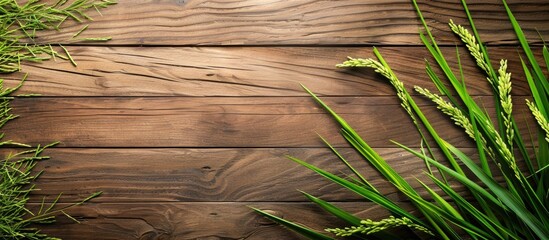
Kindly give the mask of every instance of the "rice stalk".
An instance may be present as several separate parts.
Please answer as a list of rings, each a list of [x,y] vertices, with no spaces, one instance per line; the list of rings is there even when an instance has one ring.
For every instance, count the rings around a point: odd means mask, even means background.
[[[460,25],[455,24],[451,18],[449,24],[451,30],[460,37],[462,42],[464,42],[468,50],[475,60],[478,67],[485,71],[487,75],[492,76],[492,69],[489,65],[485,60],[485,56],[481,49],[480,45],[477,42],[475,36],[469,33],[469,31],[464,27]],[[486,79],[494,86],[494,80],[489,77]]]
[[[500,67],[498,70],[498,82],[497,86],[499,93],[500,104],[501,104],[503,111],[503,118],[508,146],[512,149],[513,144],[514,134],[514,130],[512,120],[512,110],[513,104],[512,106],[511,88],[512,90],[511,83],[511,73],[507,73],[507,60],[500,60]]]
[[[492,120],[485,110],[476,103],[467,90],[460,61],[458,56],[459,76],[454,73],[428,27],[416,1],[412,0],[425,31],[420,33],[420,38],[442,72],[440,78],[428,62],[425,71],[441,94],[433,93],[426,88],[415,86],[415,90],[435,103],[440,110],[465,131],[466,135],[475,141],[479,158],[475,161],[442,138],[436,131],[376,48],[373,51],[377,59],[350,58],[336,67],[366,67],[371,68],[385,78],[394,86],[396,95],[420,134],[422,144],[432,138],[449,164],[445,164],[423,150],[419,151],[395,142],[397,146],[423,160],[428,168],[427,175],[442,193],[420,181],[421,186],[429,193],[430,198],[423,197],[373,150],[348,123],[310,90],[304,87],[314,100],[330,114],[342,128],[341,134],[363,158],[413,204],[418,211],[418,218],[378,192],[373,184],[363,177],[358,178],[363,182],[352,182],[301,160],[289,157],[295,162],[379,205],[390,212],[391,217],[377,221],[373,220],[360,220],[355,216],[325,201],[307,194],[307,198],[331,214],[349,223],[347,227],[325,229],[336,236],[352,236],[360,239],[372,237],[378,239],[395,238],[394,234],[381,237],[376,234],[390,234],[387,230],[397,226],[407,226],[417,238],[456,239],[468,238],[475,239],[549,239],[549,178],[547,174],[549,167],[549,84],[531,50],[522,30],[507,4],[503,1],[508,16],[527,59],[521,61],[525,77],[532,93],[533,101],[526,101],[540,128],[538,145],[535,160],[531,158],[513,115],[511,73],[507,71],[507,60],[501,60],[497,71],[492,67],[488,52],[481,40],[466,2],[462,0],[463,7],[469,21],[472,32],[450,20],[449,26],[468,49],[475,62],[483,71],[492,87],[496,112],[496,121]],[[445,176],[457,180],[474,200],[474,204],[464,197],[447,181]],[[291,228],[289,220],[271,219],[297,232],[309,234],[316,231],[305,227]],[[527,177],[519,167],[518,160],[524,160],[531,175]],[[549,51],[544,45],[542,55],[549,70]],[[338,156],[353,173],[360,176],[351,163]],[[428,166],[434,166],[442,174],[437,178]],[[499,182],[493,177],[495,173],[503,177],[503,182]],[[337,155],[337,150],[327,143],[331,150]],[[421,236],[427,231],[435,236]],[[441,79],[447,79],[450,84],[444,84]],[[491,170],[495,164],[497,170]]]
[[[388,218],[378,221],[374,221],[369,219],[365,220],[361,220],[359,226],[354,226],[343,228],[329,228],[324,230],[334,234],[337,236],[343,236],[341,237],[350,236],[359,233],[363,234],[368,235],[382,231],[403,226],[422,232],[426,233],[430,235],[435,235],[426,228],[417,224],[415,224],[409,219],[405,217],[397,218],[393,216],[389,216]]]
[[[348,57],[348,60],[335,66],[340,68],[349,67],[366,67],[374,69],[374,71],[382,75],[389,80],[391,84],[396,89],[397,95],[401,101],[401,105],[406,111],[414,123],[417,124],[417,121],[412,111],[412,108],[407,98],[407,93],[402,82],[398,80],[395,74],[388,68],[378,61],[370,58],[364,59]]]
[[[527,106],[528,106],[533,116],[535,117],[536,121],[541,128],[545,132],[546,138],[545,136],[545,141],[549,142],[549,123],[536,106],[535,104],[527,99],[526,100]]]

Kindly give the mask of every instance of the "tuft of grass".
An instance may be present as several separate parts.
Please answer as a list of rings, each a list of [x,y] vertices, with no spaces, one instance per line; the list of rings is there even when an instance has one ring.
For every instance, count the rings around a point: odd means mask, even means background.
[[[72,1],[64,0],[60,0],[52,4],[43,3],[39,0],[20,1],[12,0],[0,0],[0,73],[7,73],[20,71],[20,62],[25,61],[30,61],[35,62],[57,57],[70,60],[70,55],[63,55],[54,50],[49,44],[36,44],[37,32],[45,30],[59,30],[62,24],[68,19],[72,19],[78,22],[82,22],[85,20],[93,20],[86,12],[90,10],[99,11],[99,9],[104,8],[117,2],[113,0],[76,0]],[[84,41],[105,41],[110,40],[110,36],[101,38],[85,38]],[[86,26],[72,36],[75,38],[88,28]]]
[[[74,220],[70,215],[65,212],[69,208],[82,204],[100,195],[102,192],[97,192],[78,202],[70,204],[61,208],[54,208],[62,195],[60,194],[50,203],[46,203],[45,197],[38,211],[32,211],[28,209],[26,205],[29,199],[29,194],[37,190],[33,183],[42,173],[41,171],[37,172],[33,170],[38,161],[49,159],[49,157],[41,155],[46,148],[56,145],[57,142],[44,146],[33,146],[4,139],[5,132],[0,132],[0,146],[9,151],[0,161],[0,238],[5,239],[56,239],[40,232],[40,230],[31,226],[34,224],[54,223],[56,215],[63,214]],[[18,117],[11,113],[10,101],[14,98],[9,96],[20,87],[25,79],[24,77],[20,84],[14,88],[7,88],[3,86],[4,79],[0,79],[0,129],[11,120]]]
[[[22,86],[27,76],[25,76],[16,87],[10,88],[4,86],[4,80],[0,78],[0,146],[5,154],[0,161],[0,239],[31,239],[35,240],[50,239],[59,239],[41,233],[40,229],[36,228],[36,224],[53,223],[57,215],[63,215],[77,222],[75,218],[67,213],[68,209],[82,204],[100,195],[102,192],[97,192],[79,201],[59,208],[57,204],[63,194],[60,194],[50,202],[43,198],[38,210],[33,211],[26,206],[31,193],[38,190],[33,183],[43,172],[34,170],[38,161],[50,159],[42,154],[44,150],[57,144],[56,142],[45,146],[33,146],[4,139],[5,133],[1,131],[2,127],[17,116],[11,113],[10,101],[15,97],[10,96]],[[85,11],[101,9],[117,2],[109,0],[76,0],[72,1],[60,0],[53,4],[42,3],[38,0],[19,1],[13,0],[0,0],[0,74],[21,71],[21,62],[25,61],[38,62],[58,57],[69,61],[76,67],[76,63],[64,46],[59,45],[65,54],[60,54],[50,45],[39,44],[35,42],[38,31],[47,30],[59,30],[60,26],[69,18],[79,22],[92,19]],[[102,38],[84,38],[88,41],[107,41],[110,37]],[[73,38],[78,36],[87,29],[87,25],[78,32],[74,34]],[[35,96],[31,95],[19,96],[24,97]]]
[[[412,214],[384,196],[328,143],[323,139],[329,147],[361,181],[350,181],[294,157],[290,157],[291,160],[344,187],[387,210],[392,216],[383,220],[360,219],[347,211],[306,193],[306,197],[331,214],[346,222],[349,226],[327,229],[323,233],[295,224],[288,220],[276,218],[269,218],[315,240],[312,233],[319,234],[325,239],[332,239],[331,233],[337,236],[350,236],[362,239],[395,239],[387,230],[396,227],[405,227],[414,233],[416,238],[439,239],[549,239],[549,120],[549,85],[540,65],[544,64],[549,70],[549,51],[543,46],[544,62],[538,63],[519,24],[505,0],[503,4],[526,58],[521,60],[525,77],[533,97],[526,102],[539,126],[537,138],[528,140],[537,144],[533,158],[527,147],[513,116],[512,85],[511,73],[507,72],[507,60],[501,59],[498,70],[494,68],[486,47],[481,39],[465,0],[460,1],[468,18],[470,30],[450,20],[449,27],[463,43],[478,66],[483,72],[493,91],[496,118],[492,119],[471,97],[463,78],[463,72],[458,52],[458,75],[454,73],[428,27],[417,2],[413,0],[413,4],[424,27],[420,37],[424,45],[435,60],[435,64],[426,63],[426,72],[438,93],[423,87],[413,87],[417,92],[430,100],[474,141],[477,147],[478,159],[473,159],[445,140],[440,136],[377,49],[373,49],[376,59],[350,58],[336,67],[369,67],[388,80],[418,133],[423,147],[418,150],[393,142],[399,147],[424,161],[427,169],[426,174],[432,182],[430,185],[418,180],[421,186],[429,195],[423,196],[376,152],[372,149],[350,125],[311,91],[303,86],[316,102],[330,114],[341,127],[341,134],[364,159],[415,206],[418,215]],[[467,190],[466,195],[474,199],[467,199],[448,182],[448,178],[457,181]],[[434,148],[441,150],[443,156],[437,158],[433,153]],[[520,169],[517,161],[523,161],[527,169]],[[433,66],[437,66],[443,75],[436,75]],[[503,182],[494,180],[494,175],[503,176]],[[432,169],[437,169],[440,175],[434,175]],[[427,142],[435,142],[431,147]]]

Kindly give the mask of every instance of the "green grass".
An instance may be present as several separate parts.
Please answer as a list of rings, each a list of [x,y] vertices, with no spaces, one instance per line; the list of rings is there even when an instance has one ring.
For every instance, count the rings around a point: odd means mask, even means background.
[[[475,102],[468,91],[464,80],[458,48],[458,69],[451,68],[425,21],[416,0],[412,2],[424,27],[419,36],[436,63],[426,63],[426,74],[432,81],[437,92],[418,86],[413,87],[417,92],[435,103],[438,109],[445,114],[469,136],[476,144],[478,156],[473,159],[441,137],[392,70],[378,50],[374,48],[375,59],[350,58],[337,66],[348,68],[364,67],[371,68],[385,78],[394,86],[397,96],[420,137],[422,149],[413,149],[395,142],[396,145],[425,162],[425,174],[432,180],[430,184],[417,180],[427,193],[422,195],[375,151],[360,136],[347,122],[307,88],[303,87],[341,126],[341,134],[364,159],[414,205],[417,215],[412,214],[384,196],[328,143],[328,146],[356,177],[356,181],[343,178],[291,156],[291,160],[342,186],[387,210],[391,214],[388,218],[379,220],[361,219],[338,207],[306,193],[307,198],[349,225],[341,228],[331,228],[321,232],[278,218],[256,209],[256,211],[285,226],[312,239],[331,239],[338,236],[351,236],[363,239],[389,239],[400,238],[388,229],[407,227],[414,233],[416,238],[459,239],[549,239],[549,183],[547,171],[549,171],[549,125],[548,121],[549,101],[549,85],[541,67],[549,68],[549,52],[544,45],[542,52],[545,61],[538,63],[516,19],[505,1],[503,3],[526,58],[521,60],[524,73],[533,97],[526,102],[538,124],[538,134],[529,139],[523,139],[513,115],[513,106],[511,73],[507,72],[507,60],[498,60],[499,66],[494,67],[465,1],[461,3],[468,19],[470,30],[450,20],[449,27],[464,44],[477,65],[483,72],[492,89],[496,112],[495,119],[490,118],[483,107]],[[458,181],[468,193],[458,192],[449,180]],[[535,142],[534,154],[524,143]],[[523,161],[526,169],[519,169],[518,161]],[[494,180],[495,175],[503,176],[503,182]],[[432,154],[438,148],[442,153],[442,157]],[[435,74],[435,66],[441,70],[442,75]]]
[[[49,159],[49,157],[42,155],[43,151],[47,148],[57,144],[56,142],[45,146],[33,146],[4,139],[5,133],[0,131],[0,145],[6,153],[0,163],[0,239],[58,239],[41,233],[34,225],[38,224],[53,223],[56,216],[62,214],[75,221],[65,210],[75,206],[80,205],[100,195],[102,192],[97,192],[78,202],[67,205],[61,208],[57,208],[56,205],[62,195],[60,194],[50,203],[46,203],[46,198],[43,199],[38,210],[32,211],[26,207],[29,200],[29,194],[37,190],[33,182],[43,173],[40,171],[33,171],[38,161]],[[10,95],[22,86],[26,76],[17,87],[11,88],[3,87],[4,80],[0,78],[0,129],[11,120],[18,117],[11,113],[10,102],[14,99]]]
[[[14,92],[22,86],[26,78],[26,75],[16,87],[10,88],[4,86],[4,80],[0,78],[0,146],[5,154],[0,161],[0,239],[57,239],[41,232],[37,224],[54,223],[56,216],[63,215],[77,222],[79,222],[66,212],[70,208],[84,203],[100,195],[102,192],[97,192],[82,200],[62,207],[57,207],[57,203],[61,197],[61,193],[54,199],[42,199],[42,204],[38,204],[39,209],[33,210],[29,209],[27,205],[31,193],[38,190],[33,183],[43,172],[34,170],[37,162],[50,158],[42,155],[43,150],[58,143],[42,146],[32,146],[5,139],[1,128],[11,120],[18,117],[11,113],[10,105]],[[86,20],[92,20],[85,11],[92,10],[99,10],[116,2],[108,0],[77,0],[71,1],[61,0],[52,4],[43,3],[37,0],[22,1],[8,0],[0,0],[0,73],[7,73],[21,71],[21,62],[25,61],[38,62],[58,57],[69,61],[76,66],[75,61],[63,46],[59,45],[64,54],[57,53],[51,45],[37,44],[35,40],[38,32],[44,30],[59,30],[60,26],[69,18],[79,22]],[[110,37],[105,38],[75,39],[87,28],[87,24],[83,29],[73,35],[74,40],[106,41]]]
[[[20,63],[23,61],[31,61],[36,62],[58,57],[73,62],[69,54],[59,54],[51,45],[45,44],[36,44],[37,33],[44,30],[59,30],[67,19],[72,19],[78,22],[82,22],[86,20],[93,20],[86,12],[90,10],[99,11],[99,9],[104,8],[116,3],[114,0],[75,0],[73,1],[61,0],[52,4],[43,3],[39,0],[20,1],[12,0],[0,0],[0,73],[6,73],[20,71]],[[73,40],[78,41],[86,40],[95,41],[105,41],[110,39],[110,37],[95,38],[84,38],[81,39],[75,38],[88,28],[86,27],[73,36]]]

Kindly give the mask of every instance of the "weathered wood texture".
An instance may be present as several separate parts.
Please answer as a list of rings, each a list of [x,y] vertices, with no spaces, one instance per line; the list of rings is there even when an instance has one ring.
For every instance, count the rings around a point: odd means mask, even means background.
[[[21,93],[39,93],[43,98],[18,98],[13,102],[14,112],[22,116],[4,127],[8,138],[27,143],[47,143],[58,140],[62,143],[46,152],[52,159],[40,162],[36,170],[46,170],[36,184],[42,190],[32,194],[31,207],[37,207],[44,197],[50,202],[60,192],[64,193],[61,204],[83,198],[96,191],[104,191],[103,196],[70,211],[83,224],[76,224],[61,216],[61,225],[46,226],[46,232],[67,239],[298,239],[296,235],[253,213],[248,206],[271,210],[278,215],[320,230],[327,226],[342,226],[307,201],[296,189],[303,190],[332,201],[364,218],[377,219],[388,216],[385,211],[363,202],[355,195],[286,159],[284,155],[293,155],[342,175],[349,173],[320,140],[317,133],[326,137],[336,146],[385,194],[409,208],[409,203],[374,172],[337,134],[338,128],[331,118],[312,101],[298,84],[304,84],[319,95],[351,124],[414,186],[420,188],[415,178],[426,180],[422,161],[394,147],[390,139],[415,147],[419,146],[418,136],[386,80],[369,70],[335,69],[334,65],[345,60],[346,56],[372,58],[371,45],[378,47],[393,69],[410,90],[413,85],[432,86],[424,72],[424,58],[431,60],[418,38],[419,23],[410,0],[352,0],[330,1],[306,0],[229,0],[217,1],[195,0],[120,0],[119,4],[103,10],[103,16],[91,13],[95,20],[81,37],[113,36],[113,41],[94,43],[69,40],[82,26],[68,20],[61,32],[50,32],[40,35],[37,42],[63,42],[79,64],[77,68],[64,61],[24,64],[23,71],[31,73]],[[472,1],[469,5],[481,36],[488,44],[492,59],[507,58],[513,77],[516,113],[523,114],[526,110],[523,99],[530,94],[521,72],[515,37],[500,1]],[[449,19],[467,25],[460,1],[419,1],[423,13],[457,73],[455,50],[458,39],[450,33],[446,24]],[[540,43],[537,31],[549,40],[549,0],[511,0],[510,5],[531,41]],[[473,146],[466,136],[424,99],[417,97],[419,104],[444,138],[474,155]],[[465,49],[459,48],[468,89],[480,103],[492,113],[489,87]],[[523,133],[527,133],[525,122],[534,127],[530,118],[520,116],[517,120]],[[23,72],[5,76],[10,86],[22,77]]]
[[[333,96],[361,96],[394,95],[394,91],[388,81],[369,69],[336,69],[334,65],[344,61],[347,56],[366,58],[374,57],[371,47],[232,47],[228,48],[218,47],[183,48],[179,47],[150,47],[146,48],[126,47],[109,48],[105,47],[68,47],[78,64],[76,68],[64,61],[25,64],[24,71],[29,73],[29,79],[21,93],[36,93],[45,96],[307,96],[299,84],[303,84],[313,89],[317,94]],[[430,59],[429,54],[423,47],[381,47],[380,50],[399,78],[404,81],[411,92],[414,85],[432,86],[424,68],[424,58]],[[513,72],[513,95],[530,95],[523,73],[516,47],[489,47],[492,59],[509,58],[509,72]],[[462,62],[468,89],[474,95],[487,95],[491,93],[486,80],[473,60],[466,54],[467,49],[461,48]],[[458,73],[458,65],[454,47],[447,47],[443,49],[447,54],[449,63]],[[11,82],[22,79],[23,73],[9,75]],[[535,48],[536,53],[541,54],[541,48]]]
[[[257,97],[212,97],[208,98],[180,97],[151,97],[149,98],[50,98],[18,99],[13,103],[14,112],[22,116],[4,128],[9,137],[16,141],[45,144],[54,139],[61,141],[60,146],[65,147],[325,147],[317,135],[334,136],[339,130],[333,120],[308,97],[265,98]],[[373,147],[394,147],[390,140],[413,146],[420,146],[419,136],[412,126],[409,117],[394,97],[339,97],[325,99],[327,103],[342,116],[363,135],[365,140]],[[433,106],[428,105],[423,107],[434,128],[451,143],[461,147],[474,146],[461,130]],[[525,117],[516,119],[523,133],[528,133]],[[347,146],[342,137],[333,137],[333,145],[338,146]],[[527,110],[525,103],[516,103],[516,112],[522,113]],[[35,134],[38,132],[46,132],[49,134]],[[481,101],[480,105],[490,108]]]
[[[98,190],[104,191],[101,197],[93,200],[94,203],[191,202],[299,202],[307,199],[295,189],[307,192],[325,200],[334,201],[352,201],[361,200],[359,196],[333,183],[285,158],[285,156],[293,156],[342,176],[354,175],[328,149],[322,148],[233,148],[181,149],[177,148],[163,149],[156,148],[136,149],[118,148],[110,149],[57,148],[48,150],[44,153],[53,158],[39,164],[37,169],[45,171],[36,183],[38,188],[43,190],[33,193],[33,201],[41,201],[44,197],[47,202],[53,201],[59,192],[63,192],[63,198],[59,201],[66,202],[81,199]],[[400,173],[421,193],[427,195],[417,180],[419,179],[431,186],[422,161],[408,153],[396,148],[382,148],[377,150],[396,171]],[[406,200],[363,159],[359,158],[356,152],[349,148],[344,148],[339,151],[375,186],[385,195],[396,201]],[[476,153],[476,149],[463,149],[468,155],[474,157]]]
[[[267,210],[271,213],[306,225],[319,231],[327,227],[342,227],[347,225],[331,217],[327,217],[323,210],[310,203],[251,203],[145,203],[115,204],[91,204],[73,209],[69,212],[79,220],[82,224],[76,224],[68,219],[60,217],[63,228],[54,225],[45,227],[45,232],[58,236],[64,236],[68,239],[110,239],[114,240],[129,239],[246,239],[260,240],[267,239],[305,239],[289,231],[252,212],[249,206]],[[363,218],[382,218],[388,214],[385,210],[367,203],[333,203]],[[409,204],[402,204],[403,208],[412,210]]]
[[[309,149],[305,148],[285,149],[231,149],[55,149],[48,152],[53,158],[40,165],[47,172],[37,182],[38,188],[45,189],[36,194],[53,196],[57,191],[64,191],[64,200],[74,200],[76,195],[80,197],[100,189],[105,193],[93,202],[158,202],[189,201],[194,202],[261,201],[265,202],[288,201],[303,201],[307,200],[295,189],[306,191],[328,200],[350,200],[359,198],[352,193],[315,175],[312,171],[307,171],[283,156],[291,155],[331,169],[336,173],[343,172],[350,174],[327,149]],[[404,159],[398,158],[404,154],[389,148],[382,151],[396,168],[408,175],[420,173],[421,165],[408,163],[421,161],[407,154]],[[390,194],[395,193],[379,177],[375,171],[369,171],[365,161],[357,160],[353,162],[374,182],[384,186],[384,192]],[[342,153],[352,158],[354,152],[349,149],[343,149]],[[64,185],[68,182],[72,183],[69,193]],[[80,156],[77,161],[71,157],[76,155]]]
[[[330,44],[367,44],[386,45],[419,44],[418,30],[420,25],[410,0],[373,0],[369,1],[357,0],[332,1],[300,0],[287,1],[283,0],[266,1],[262,0],[236,0],[218,1],[196,0],[149,0],[143,1],[119,0],[119,4],[103,11],[103,17],[96,13],[91,13],[96,22],[80,37],[96,36],[112,36],[113,40],[106,44],[113,45],[119,44],[146,45],[233,45]],[[515,37],[502,4],[496,0],[488,1],[470,1],[469,6],[485,42],[494,44],[515,43]],[[454,45],[456,41],[448,29],[447,22],[451,19],[458,23],[467,24],[464,11],[459,1],[420,1],[420,7],[433,31],[441,42]],[[513,0],[508,2],[526,31],[527,36],[539,42],[536,28],[545,36],[549,35],[548,17],[549,6],[546,0]],[[53,31],[48,34],[43,34],[39,41],[48,42],[65,42],[83,26],[68,22],[61,33]]]

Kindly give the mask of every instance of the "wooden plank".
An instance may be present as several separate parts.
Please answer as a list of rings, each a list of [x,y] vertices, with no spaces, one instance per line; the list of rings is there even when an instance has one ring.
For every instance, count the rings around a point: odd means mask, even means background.
[[[52,61],[36,64],[25,63],[22,70],[29,73],[29,79],[20,93],[35,93],[47,96],[307,96],[298,83],[306,85],[320,95],[339,96],[365,96],[394,95],[394,91],[388,82],[370,69],[352,70],[336,69],[335,64],[342,62],[349,56],[368,58],[373,56],[371,47],[313,47],[309,48],[297,47],[234,47],[228,48],[206,47],[197,48],[151,47],[145,48],[123,47],[110,48],[102,47],[69,47],[71,53],[79,64],[77,68],[64,61]],[[405,82],[410,92],[413,85],[432,86],[424,70],[424,59],[430,55],[423,47],[383,47],[379,49],[400,79]],[[513,73],[513,95],[526,95],[530,94],[515,47],[492,47],[490,51],[492,59],[509,58],[509,71]],[[490,87],[471,57],[462,57],[463,68],[468,89],[472,95],[491,95]],[[442,48],[447,54],[449,64],[458,70],[454,47]],[[12,80],[20,80],[24,73],[19,73],[8,76],[10,86],[17,83]],[[459,49],[462,54],[466,54],[467,49]],[[535,48],[536,53],[541,53],[541,48]],[[496,68],[498,63],[494,62]]]
[[[89,13],[95,20],[90,27],[81,37],[113,36],[113,40],[105,44],[114,45],[243,45],[360,44],[375,45],[396,44],[419,44],[418,30],[420,26],[411,2],[407,0],[394,0],[389,3],[381,0],[351,0],[335,1],[301,0],[288,1],[278,0],[271,1],[255,0],[210,1],[202,0],[187,1],[151,0],[141,1],[119,0],[117,5],[103,10],[103,17],[94,12]],[[492,44],[515,43],[515,37],[501,1],[491,0],[489,1],[470,1],[469,6],[484,40]],[[453,45],[456,40],[449,31],[447,23],[452,18],[456,23],[467,24],[465,14],[460,3],[455,1],[420,1],[420,6],[433,32],[442,43]],[[529,38],[539,42],[536,28],[547,40],[549,35],[549,0],[509,0],[510,6]],[[82,28],[82,24],[66,23],[61,32],[53,31],[40,35],[38,42],[61,42],[70,43],[73,34]]]
[[[279,226],[253,212],[249,207],[250,206],[266,210],[283,218],[299,222],[321,232],[326,227],[342,227],[347,225],[327,214],[321,209],[309,203],[136,203],[134,204],[88,204],[72,209],[68,212],[82,223],[77,224],[63,216],[59,218],[59,225],[45,225],[41,227],[45,233],[65,239],[114,239],[118,240],[127,239],[251,239],[272,239],[276,240],[303,239],[290,231]],[[389,216],[386,211],[369,203],[334,203],[359,217],[379,219]],[[404,208],[411,209],[410,204],[402,204]]]
[[[221,202],[225,201],[256,202],[279,202],[307,201],[296,189],[304,191],[326,200],[337,201],[351,201],[364,199],[336,184],[332,183],[311,171],[285,158],[285,156],[294,156],[341,176],[354,176],[327,148],[295,148],[289,149],[269,148],[253,149],[243,148],[233,149],[161,149],[157,148],[137,149],[83,149],[55,148],[47,150],[45,154],[53,158],[38,163],[36,170],[45,170],[36,183],[39,190],[33,193],[31,201],[40,202],[45,198],[47,202],[55,199],[59,193],[64,193],[61,202],[76,201],[96,191],[102,191],[103,195],[93,201],[102,203],[204,201]],[[385,160],[424,196],[428,196],[416,179],[420,180],[437,189],[425,173],[426,169],[422,160],[398,148],[376,149]],[[407,201],[406,197],[399,193],[364,160],[353,149],[343,148],[339,152],[347,158],[357,170],[386,196],[395,201]],[[462,149],[475,160],[476,153],[475,149]],[[468,194],[456,183],[456,191]],[[499,174],[494,175],[500,180]]]
[[[204,98],[182,97],[162,98],[153,97],[145,98],[25,98],[14,101],[14,113],[22,116],[4,127],[7,137],[19,142],[44,144],[56,140],[61,142],[60,146],[67,147],[324,147],[316,133],[326,136],[337,146],[348,146],[342,138],[336,136],[339,129],[332,118],[316,105],[311,98],[305,97],[264,98],[258,97]],[[395,97],[338,97],[336,98],[324,98],[326,102],[361,133],[365,140],[374,147],[395,147],[389,140],[394,140],[410,146],[420,146],[419,138],[411,123],[409,118]],[[424,111],[437,131],[448,141],[458,146],[474,146],[461,130],[456,127],[449,119],[432,106],[425,106]],[[523,133],[528,133],[526,125],[535,126],[533,122],[525,122],[527,117],[517,118],[517,122]],[[527,111],[524,102],[518,100],[515,104],[515,112],[520,113]],[[490,111],[490,105],[480,102],[481,106],[486,106]]]
[[[22,116],[4,127],[7,137],[16,141],[28,143],[47,143],[53,140],[61,141],[60,146],[67,147],[320,147],[324,146],[317,135],[334,136],[338,130],[333,120],[309,98],[303,97],[281,98],[222,98],[218,97],[208,98],[178,97],[166,98],[46,98],[18,99],[13,103],[14,113]],[[377,147],[394,147],[388,140],[392,139],[407,144],[417,146],[420,140],[411,127],[410,121],[394,97],[360,98],[341,98],[326,98],[327,102],[360,131],[371,145]],[[434,109],[427,110],[428,117],[433,115],[433,125],[450,141],[462,146],[471,146],[462,133],[440,114],[434,113]],[[333,137],[333,143],[338,146],[345,146],[343,138]]]

